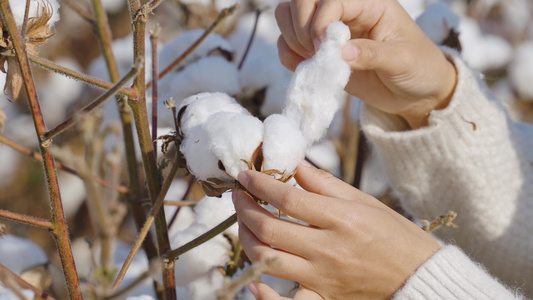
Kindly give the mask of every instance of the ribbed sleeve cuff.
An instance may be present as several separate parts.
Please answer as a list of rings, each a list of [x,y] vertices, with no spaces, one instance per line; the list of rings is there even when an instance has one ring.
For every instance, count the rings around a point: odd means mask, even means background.
[[[417,270],[408,280],[405,284],[395,295],[393,299],[399,300],[404,299],[524,299],[518,294],[512,292],[485,271],[482,266],[474,262],[456,246],[448,245],[436,253]]]

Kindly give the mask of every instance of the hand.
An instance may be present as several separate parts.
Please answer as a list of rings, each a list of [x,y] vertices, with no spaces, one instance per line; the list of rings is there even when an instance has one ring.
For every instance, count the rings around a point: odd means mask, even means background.
[[[248,192],[269,203],[284,213],[310,224],[306,226],[279,218],[256,203],[249,194],[241,190],[234,191],[234,201],[239,220],[239,235],[244,251],[253,262],[276,256],[281,264],[265,272],[270,275],[298,282],[302,285],[294,299],[341,299],[384,298],[392,296],[418,267],[440,248],[437,242],[420,228],[379,201],[334,177],[303,162],[297,168],[296,179],[304,190],[280,182],[260,172],[248,171],[239,174],[239,180]],[[257,284],[258,299],[270,299],[276,293],[263,284]]]
[[[343,49],[343,57],[354,71],[346,88],[347,92],[360,98],[370,105],[385,112],[402,116],[413,129],[427,125],[427,119],[431,110],[445,108],[450,100],[456,84],[456,73],[454,67],[432,41],[428,39],[396,0],[293,0],[280,3],[276,10],[276,18],[282,34],[278,41],[279,56],[282,63],[289,69],[294,70],[300,62],[312,56],[323,38],[327,27],[330,23],[341,20],[351,29],[352,38]]]

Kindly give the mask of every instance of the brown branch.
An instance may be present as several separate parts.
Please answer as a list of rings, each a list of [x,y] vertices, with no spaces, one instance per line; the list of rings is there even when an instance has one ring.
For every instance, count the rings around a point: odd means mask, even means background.
[[[166,75],[179,65],[182,61],[196,49],[215,29],[224,19],[234,13],[236,9],[240,8],[240,3],[236,3],[236,4],[228,8],[223,9],[218,15],[214,22],[205,30],[201,37],[197,40],[183,53],[174,61],[160,73],[158,78],[160,79]],[[145,88],[150,88],[152,84],[150,81]]]
[[[23,80],[37,135],[40,151],[43,158],[43,166],[47,181],[52,219],[52,234],[56,242],[70,298],[73,299],[82,299],[82,295],[79,282],[79,278],[76,269],[72,253],[68,230],[64,214],[54,159],[51,151],[50,144],[44,144],[41,136],[46,133],[46,127],[39,103],[35,86],[32,75],[26,48],[17,30],[17,27],[10,6],[9,1],[3,0],[0,3],[0,12],[5,29],[12,40],[16,58]]]
[[[49,300],[56,300],[54,298],[26,281],[6,267],[0,263],[0,281],[5,282],[12,280],[21,288],[30,290],[35,293],[36,298],[40,299]]]
[[[46,132],[42,137],[47,140],[69,128],[70,127],[85,114],[89,113],[100,105],[109,98],[119,91],[121,87],[138,74],[141,67],[139,66],[143,63],[142,59],[136,62],[135,64],[125,76],[110,89],[106,91],[100,96],[95,100],[85,107],[80,111],[54,128]]]
[[[71,0],[62,0],[64,3],[74,11],[81,17],[85,20],[90,23],[93,23],[94,21],[93,17],[87,12],[83,9],[75,2]]]
[[[9,139],[5,137],[0,135],[0,143],[4,144],[19,152],[42,162],[42,157],[40,153],[36,152],[24,147]],[[56,168],[74,175],[80,177],[79,172],[72,168],[67,166],[60,162],[55,161],[55,166]],[[120,185],[115,188],[121,193],[126,194],[130,193],[129,189],[125,186]],[[110,187],[110,184],[104,180],[98,177],[93,178],[100,184],[105,187]]]
[[[259,18],[261,14],[262,11],[260,10],[256,10],[256,14],[254,24],[250,38],[246,47],[243,55],[239,64],[238,65],[238,70],[241,70],[243,66],[247,56],[251,48],[257,29]]]
[[[29,55],[30,61],[36,65],[43,68],[50,70],[73,79],[79,80],[92,86],[107,90],[113,87],[113,83],[111,83],[77,72],[56,64],[50,61],[40,57],[33,55]],[[125,87],[119,90],[118,93],[127,96],[131,98],[136,98],[137,96],[134,89]]]
[[[31,4],[30,0],[26,0],[26,3],[24,17],[20,34],[20,35],[24,40],[26,37],[27,29],[29,18],[30,2]]]
[[[116,278],[112,288],[113,291],[116,290],[121,283],[133,259],[140,248],[141,244],[146,237],[146,235],[154,222],[157,215],[163,205],[165,197],[176,175],[180,165],[180,160],[176,159],[173,164],[173,165],[151,210],[149,216],[146,221],[135,241],[130,252]]]
[[[0,217],[19,222],[40,227],[45,229],[52,230],[52,223],[48,220],[34,217],[16,213],[1,209],[0,210]]]
[[[152,133],[153,147],[155,150],[157,146],[157,142],[158,116],[158,110],[157,112],[158,104],[158,57],[158,52],[157,45],[158,39],[161,29],[158,23],[150,36],[152,52],[152,81],[153,85],[152,92]],[[157,161],[157,151],[154,151],[155,160]]]

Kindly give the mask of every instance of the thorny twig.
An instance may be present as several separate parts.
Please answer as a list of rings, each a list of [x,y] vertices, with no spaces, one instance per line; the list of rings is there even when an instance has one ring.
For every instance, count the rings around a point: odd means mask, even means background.
[[[39,103],[35,86],[32,75],[26,48],[18,32],[17,26],[11,11],[9,1],[0,1],[0,13],[6,30],[12,41],[18,66],[21,73],[31,112],[34,123],[40,150],[43,158],[43,166],[47,181],[52,218],[52,228],[51,232],[56,242],[70,298],[73,299],[80,299],[83,297],[81,291],[77,272],[72,253],[68,231],[63,209],[54,159],[49,144],[44,144],[41,136],[46,133],[46,127]]]
[[[431,222],[427,220],[421,220],[422,228],[423,230],[427,232],[431,232],[435,230],[444,225],[449,227],[458,228],[458,225],[454,224],[453,222],[456,217],[457,217],[457,213],[455,211],[449,210],[446,215],[441,215]]]

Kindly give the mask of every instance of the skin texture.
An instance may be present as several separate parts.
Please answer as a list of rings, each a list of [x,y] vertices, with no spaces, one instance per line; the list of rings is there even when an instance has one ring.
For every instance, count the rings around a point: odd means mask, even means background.
[[[279,56],[282,63],[290,70],[294,70],[300,62],[312,56],[323,38],[328,25],[335,21],[343,21],[351,30],[351,39],[343,49],[343,57],[354,71],[346,88],[347,92],[358,97],[370,105],[385,112],[402,116],[413,129],[427,125],[428,114],[433,110],[446,107],[450,99],[456,84],[456,74],[455,69],[438,48],[429,40],[396,0],[293,0],[280,3],[276,9],[276,18],[282,34],[278,41]]]
[[[391,297],[417,268],[440,248],[437,242],[417,226],[376,199],[358,190],[329,174],[302,162],[297,169],[296,180],[304,190],[280,182],[267,175],[254,171],[241,172],[238,179],[248,192],[237,190],[232,194],[239,219],[239,236],[245,252],[253,262],[262,261],[267,258],[276,257],[281,263],[265,272],[270,275],[295,281],[302,284],[293,299],[381,299]],[[285,214],[308,223],[308,226],[279,218],[256,203],[248,193],[252,194],[274,206]],[[283,299],[264,283],[252,283],[249,287],[257,299]]]

